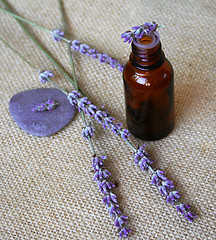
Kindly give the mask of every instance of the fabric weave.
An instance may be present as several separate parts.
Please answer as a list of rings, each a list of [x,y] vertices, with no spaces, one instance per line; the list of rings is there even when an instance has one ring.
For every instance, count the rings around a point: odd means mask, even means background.
[[[134,26],[153,21],[167,27],[159,29],[164,52],[174,67],[175,79],[176,124],[173,132],[164,139],[153,142],[144,142],[132,137],[132,142],[138,145],[147,144],[147,151],[155,161],[154,166],[166,172],[167,177],[174,182],[175,187],[182,195],[182,202],[191,205],[193,210],[199,217],[192,223],[188,223],[175,208],[164,201],[155,187],[150,184],[150,175],[140,171],[133,161],[132,151],[122,140],[96,123],[92,125],[96,131],[93,137],[98,155],[106,155],[105,168],[112,173],[111,181],[118,181],[118,186],[113,192],[117,196],[121,212],[128,217],[128,227],[134,231],[128,239],[203,239],[214,240],[216,235],[215,222],[216,197],[215,192],[215,160],[216,156],[215,133],[215,106],[216,96],[215,85],[216,63],[215,43],[216,31],[214,25],[216,13],[216,2],[208,0],[184,0],[180,1],[164,0],[124,0],[93,0],[64,0],[71,41],[76,39],[118,60],[121,64],[125,64],[131,51],[130,45],[122,42],[120,35]],[[91,161],[91,148],[81,136],[82,122],[80,114],[64,129],[49,137],[37,137],[29,135],[19,128],[9,115],[8,104],[10,99],[15,93],[41,87],[37,73],[0,42],[1,55],[0,68],[0,113],[0,149],[1,192],[0,197],[0,239],[92,239],[105,240],[118,239],[118,234],[103,202],[97,186],[93,180]],[[120,71],[74,51],[75,67],[79,86],[98,107],[102,104],[115,119],[126,127],[123,85],[122,77]],[[53,80],[68,91],[74,90],[72,86],[56,69],[24,33],[14,19],[1,12],[1,36],[22,53],[29,60],[40,69],[48,69],[56,75]],[[51,30],[62,27],[58,1],[44,0],[8,0],[11,6],[18,14]],[[65,68],[71,75],[70,64],[66,44],[62,42],[54,42],[49,34],[28,25],[28,28]],[[47,82],[43,87],[51,87]]]

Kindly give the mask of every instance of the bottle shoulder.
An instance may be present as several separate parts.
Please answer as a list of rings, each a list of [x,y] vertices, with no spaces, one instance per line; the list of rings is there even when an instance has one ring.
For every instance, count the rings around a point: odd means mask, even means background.
[[[165,60],[163,64],[159,67],[155,69],[149,70],[141,70],[136,68],[131,64],[130,60],[127,62],[123,71],[123,78],[126,83],[135,87],[136,88],[144,88],[148,87],[155,88],[161,87],[164,85],[169,84],[172,78],[173,80],[174,71],[172,66],[168,59],[165,58]]]

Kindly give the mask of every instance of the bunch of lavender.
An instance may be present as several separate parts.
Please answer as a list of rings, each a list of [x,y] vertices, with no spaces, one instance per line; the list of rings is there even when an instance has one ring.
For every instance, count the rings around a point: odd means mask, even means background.
[[[174,187],[173,182],[167,179],[164,172],[160,170],[155,170],[152,166],[154,161],[153,161],[148,153],[144,150],[145,145],[141,146],[136,149],[130,142],[128,139],[129,133],[127,129],[122,129],[120,123],[114,124],[114,120],[111,116],[107,116],[107,113],[98,109],[95,105],[91,103],[87,97],[82,97],[80,93],[76,91],[72,91],[72,92],[68,94],[68,99],[72,105],[77,107],[78,110],[83,112],[93,118],[98,122],[103,125],[104,129],[108,128],[113,130],[114,134],[121,136],[128,144],[134,151],[134,160],[135,164],[139,166],[142,171],[149,171],[151,174],[151,183],[157,187],[162,196],[166,199],[167,203],[169,203],[176,206],[177,211],[182,214],[183,214],[186,219],[192,222],[197,216],[191,211],[189,210],[191,206],[186,204],[178,203],[181,196],[178,191],[173,190]]]
[[[135,38],[140,39],[145,35],[153,33],[153,32],[157,30],[158,24],[154,23],[156,22],[148,23],[147,22],[142,25],[133,27],[132,26],[133,31],[127,31],[122,34],[121,33],[121,38],[123,38],[125,43],[126,42],[131,43],[131,41]]]
[[[132,145],[128,139],[129,134],[126,129],[122,129],[120,124],[115,124],[114,119],[107,114],[107,113],[100,110],[87,98],[82,97],[77,87],[77,91],[74,91],[68,94],[51,81],[48,77],[46,81],[49,81],[56,86],[64,93],[68,96],[68,99],[72,105],[74,105],[82,112],[94,118],[106,128],[112,129],[115,134],[121,136],[129,146],[133,149],[134,153],[134,160],[136,165],[140,166],[141,170],[151,172],[152,185],[153,184],[157,186],[161,194],[165,197],[167,202],[172,204],[176,206],[177,211],[184,215],[184,217],[190,221],[193,221],[196,216],[190,209],[190,205],[184,204],[179,204],[180,195],[177,191],[173,191],[174,186],[172,182],[165,177],[165,173],[162,171],[153,169],[152,165],[153,162],[149,155],[144,151],[144,146],[136,148]],[[64,38],[61,35],[57,33],[58,31],[52,32],[41,27],[40,28],[49,32],[54,36],[64,40],[69,44],[72,42]],[[12,13],[0,8],[0,10],[3,10],[14,17],[22,21],[30,23],[30,22]],[[91,139],[92,134],[90,130],[86,131],[84,135],[88,140]],[[122,236],[131,232],[126,228],[122,228],[120,232]],[[65,73],[62,69],[60,69],[67,78],[73,82]],[[29,35],[28,31],[21,25],[27,34]],[[39,26],[35,24],[31,23],[33,26]],[[53,59],[49,59],[52,61],[57,65]],[[34,38],[31,35],[32,41]],[[60,40],[55,39],[56,42]],[[102,188],[103,184],[100,183]],[[112,201],[112,199],[110,193],[110,197]]]

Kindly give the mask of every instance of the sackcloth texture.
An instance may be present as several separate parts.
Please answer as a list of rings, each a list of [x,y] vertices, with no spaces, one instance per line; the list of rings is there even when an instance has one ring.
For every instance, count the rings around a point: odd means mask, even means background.
[[[122,213],[128,216],[128,227],[134,231],[128,239],[216,239],[215,222],[215,156],[215,111],[215,82],[216,68],[215,39],[216,1],[212,0],[142,0],[91,0],[63,0],[69,30],[70,39],[76,39],[119,60],[124,65],[128,59],[132,48],[120,39],[120,34],[134,26],[147,22],[154,21],[167,27],[159,29],[163,50],[175,69],[175,93],[176,123],[174,131],[166,138],[152,142],[145,142],[132,137],[131,141],[136,145],[148,144],[146,149],[155,161],[154,167],[165,171],[168,178],[174,182],[176,188],[182,195],[182,203],[193,205],[193,210],[199,217],[192,223],[187,222],[172,205],[166,203],[156,188],[150,184],[150,173],[143,173],[134,163],[131,150],[125,142],[111,132],[103,130],[99,124],[93,122],[96,132],[94,139],[97,154],[108,156],[104,166],[112,173],[111,180],[118,182],[118,187],[113,190],[117,196]],[[82,122],[80,114],[76,115],[75,119],[59,132],[49,137],[35,137],[22,131],[13,120],[9,112],[9,100],[14,94],[27,90],[44,87],[52,87],[48,83],[42,86],[38,79],[38,74],[0,41],[1,54],[0,75],[1,82],[0,93],[1,102],[0,127],[1,142],[0,161],[1,180],[0,209],[0,239],[95,239],[104,240],[119,239],[117,230],[102,200],[102,195],[93,179],[91,160],[91,147],[81,136]],[[124,97],[122,75],[119,71],[86,56],[74,51],[75,67],[79,86],[98,106],[103,105],[115,119],[126,127]],[[39,68],[50,70],[55,73],[54,81],[68,91],[74,90],[72,86],[24,33],[13,18],[1,12],[1,37],[17,49]],[[51,30],[62,27],[58,1],[48,0],[7,0],[16,13]],[[66,44],[62,42],[54,43],[49,34],[26,24],[30,31],[55,57],[71,75],[71,69]]]

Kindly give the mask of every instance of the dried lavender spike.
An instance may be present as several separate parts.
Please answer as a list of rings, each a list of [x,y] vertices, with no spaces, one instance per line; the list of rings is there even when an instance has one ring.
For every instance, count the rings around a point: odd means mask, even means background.
[[[122,238],[123,236],[127,238],[128,234],[132,232],[129,228],[126,227],[127,221],[125,220],[129,217],[122,215],[122,214],[117,203],[118,203],[116,195],[111,192],[111,189],[116,186],[115,185],[107,180],[107,178],[112,174],[106,170],[103,169],[103,162],[106,158],[105,156],[101,156],[101,157],[94,156],[92,159],[92,164],[94,172],[95,170],[94,181],[97,181],[99,189],[104,196],[103,199],[104,204],[106,204],[106,205],[111,217],[114,218],[115,225],[119,230],[119,237]]]
[[[76,91],[72,91],[72,92],[68,94],[68,99],[72,105],[77,107],[79,111],[81,110],[88,115],[92,117],[96,120],[98,121],[98,123],[102,124],[105,129],[108,128],[112,130],[115,134],[120,136],[123,140],[127,140],[128,136],[130,135],[127,129],[122,129],[120,123],[114,123],[115,119],[111,117],[105,112],[100,110],[98,107],[91,103],[87,97],[81,97],[81,95]]]
[[[36,111],[40,112],[45,111],[49,111],[56,108],[58,105],[59,104],[55,101],[50,99],[51,100],[48,100],[44,103],[39,103],[31,109],[33,110],[31,111]]]
[[[126,42],[131,43],[131,41],[135,38],[139,39],[143,37],[145,35],[153,33],[157,29],[158,25],[154,22],[150,23],[147,23],[147,22],[142,25],[133,27],[132,28],[133,31],[127,31],[122,34],[121,33],[121,38],[123,38],[125,43]]]
[[[191,222],[197,217],[193,212],[189,210],[191,206],[186,204],[182,204],[178,203],[179,200],[181,196],[178,191],[173,191],[174,186],[172,181],[168,180],[166,176],[165,177],[165,172],[160,170],[154,170],[152,167],[153,161],[150,157],[145,151],[144,147],[146,146],[144,145],[142,146],[137,148],[137,149],[134,154],[134,160],[136,165],[140,166],[141,170],[144,171],[149,171],[152,173],[151,178],[151,183],[157,187],[162,196],[166,199],[167,203],[169,203],[173,205],[176,204],[176,207],[177,211],[184,215],[185,219],[189,220]]]
[[[78,40],[75,40],[71,41],[71,48],[76,51],[78,51],[82,54],[86,55],[99,60],[101,63],[105,63],[109,64],[112,68],[116,68],[120,71],[122,72],[124,67],[124,65],[120,64],[119,61],[112,58],[106,54],[102,53],[100,53],[95,49],[89,48],[91,47],[86,44],[83,44],[78,41]]]

